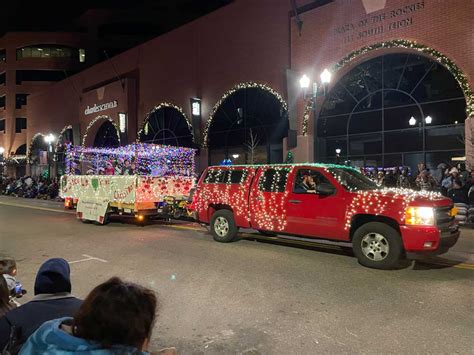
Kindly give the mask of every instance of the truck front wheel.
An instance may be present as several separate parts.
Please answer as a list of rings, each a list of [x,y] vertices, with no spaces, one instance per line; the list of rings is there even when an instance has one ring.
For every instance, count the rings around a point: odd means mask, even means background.
[[[378,222],[371,222],[363,225],[355,231],[352,242],[354,254],[358,259],[359,263],[367,267],[379,269],[388,269],[395,268],[404,254],[402,241],[398,232],[393,228],[386,224]]]
[[[217,210],[212,216],[210,226],[211,232],[215,241],[222,242],[232,242],[235,238],[239,228],[236,227],[232,212],[228,210]]]

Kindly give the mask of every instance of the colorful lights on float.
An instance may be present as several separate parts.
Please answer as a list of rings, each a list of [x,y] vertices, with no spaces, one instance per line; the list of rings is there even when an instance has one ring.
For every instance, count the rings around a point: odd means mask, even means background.
[[[105,168],[108,162],[122,162],[126,160],[136,165],[135,170],[135,174],[139,175],[156,176],[194,176],[195,172],[195,149],[179,147],[150,144],[130,144],[132,145],[123,146],[116,148],[87,148],[69,145],[66,152],[66,162],[67,170],[70,174],[74,174],[74,168],[82,163],[85,172],[92,168],[94,174],[100,168]]]

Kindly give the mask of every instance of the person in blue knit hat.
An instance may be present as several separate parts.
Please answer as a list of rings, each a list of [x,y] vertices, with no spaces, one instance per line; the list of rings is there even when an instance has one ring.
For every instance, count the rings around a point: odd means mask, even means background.
[[[45,322],[59,317],[72,316],[79,308],[82,301],[71,294],[70,268],[66,260],[59,258],[54,258],[48,260],[42,264],[36,276],[34,291],[35,296],[31,301],[19,307],[8,312],[0,320],[0,350],[4,349],[8,343],[9,349],[12,353],[16,353],[29,336],[33,333]],[[12,338],[15,338],[14,344],[10,343]]]

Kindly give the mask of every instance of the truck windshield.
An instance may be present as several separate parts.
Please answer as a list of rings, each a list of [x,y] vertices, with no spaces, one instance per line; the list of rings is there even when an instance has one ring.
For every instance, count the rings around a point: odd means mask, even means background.
[[[376,183],[355,170],[349,169],[333,168],[327,169],[339,183],[347,190],[352,192],[364,190],[373,190],[379,188]]]

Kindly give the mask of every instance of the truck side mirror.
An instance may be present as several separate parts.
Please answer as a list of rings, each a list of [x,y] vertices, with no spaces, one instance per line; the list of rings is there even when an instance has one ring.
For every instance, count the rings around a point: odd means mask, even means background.
[[[317,185],[316,190],[317,194],[324,195],[324,196],[328,195],[332,195],[336,193],[336,190],[334,186],[329,183],[321,183]]]

